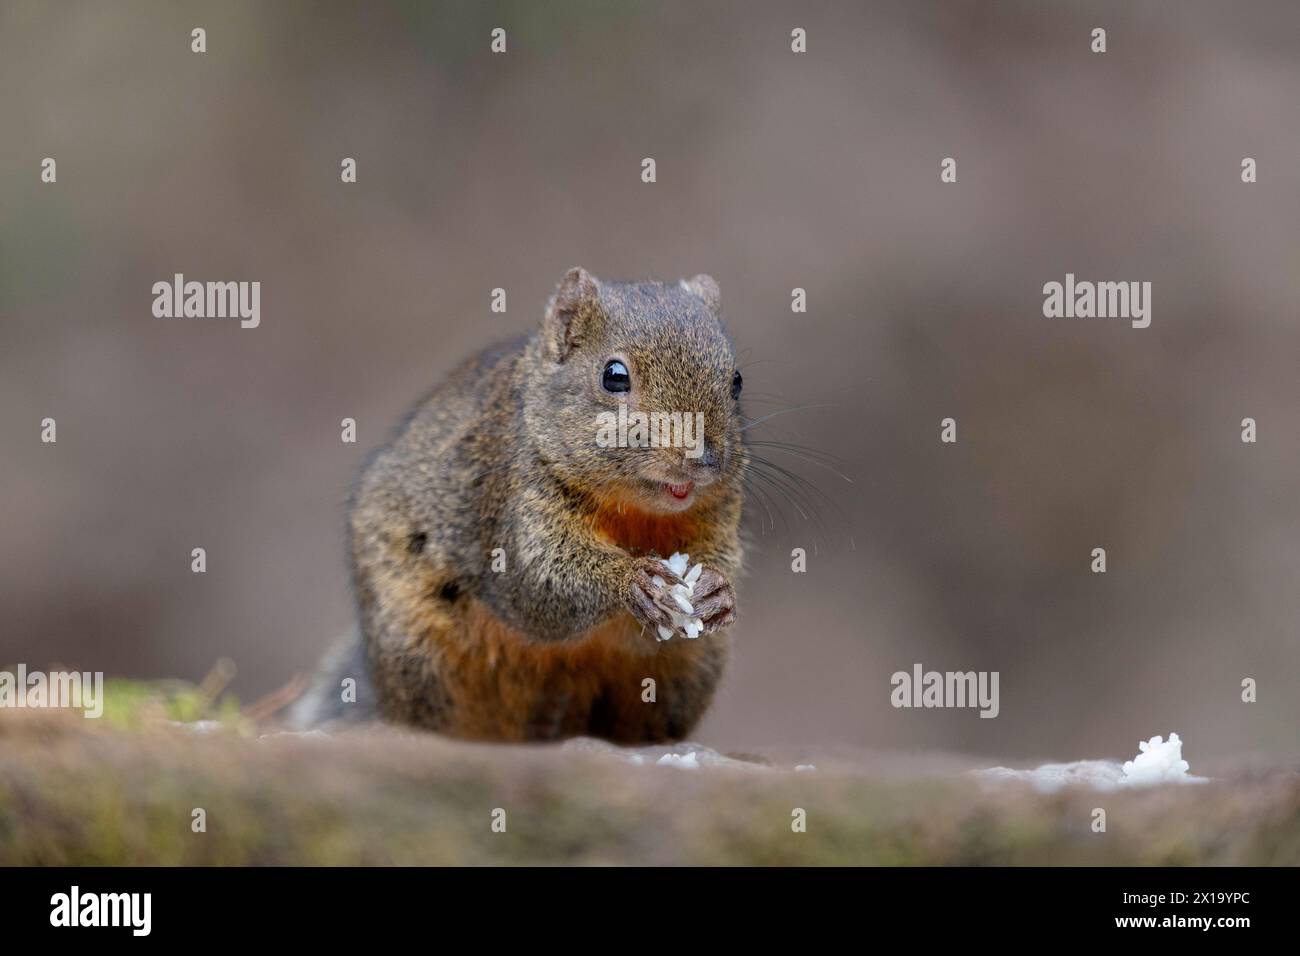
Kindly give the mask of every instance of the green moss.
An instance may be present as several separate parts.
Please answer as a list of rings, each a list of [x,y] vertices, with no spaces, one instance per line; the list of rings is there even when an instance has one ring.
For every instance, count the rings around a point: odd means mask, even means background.
[[[192,723],[203,720],[217,721],[232,730],[246,732],[252,728],[241,719],[239,699],[232,694],[222,693],[215,696],[201,686],[178,680],[144,681],[110,679],[105,682],[103,721],[115,728],[136,733],[155,728],[160,722],[169,721]]]

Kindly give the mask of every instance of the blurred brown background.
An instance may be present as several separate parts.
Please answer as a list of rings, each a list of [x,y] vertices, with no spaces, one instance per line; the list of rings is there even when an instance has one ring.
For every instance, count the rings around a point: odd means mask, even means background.
[[[237,691],[248,700],[278,687],[352,624],[340,508],[359,464],[418,395],[472,350],[534,324],[555,280],[575,263],[609,278],[714,274],[743,360],[751,415],[812,403],[751,432],[840,455],[853,485],[799,458],[774,456],[832,495],[822,536],[788,504],[772,529],[756,506],[736,658],[700,740],[729,748],[786,744],[948,749],[1007,757],[1131,756],[1138,738],[1178,730],[1188,758],[1298,750],[1300,405],[1300,6],[1293,3],[1043,3],[33,3],[0,6],[0,661],[198,679],[222,656],[238,663]],[[1001,671],[1001,715],[891,709],[888,675],[912,666]],[[178,272],[195,279],[262,281],[262,324],[153,318],[151,285]],[[1154,322],[1044,319],[1041,286],[1070,272],[1085,280],[1151,280]],[[789,573],[793,546],[810,549],[809,573]],[[958,419],[959,444],[939,443],[942,417]],[[488,53],[494,26],[508,29],[508,55]],[[339,442],[342,417],[359,420],[358,445]],[[790,314],[792,287],[808,289],[809,313]],[[1106,547],[1110,572],[1090,574],[1089,552]],[[358,159],[359,183],[339,182],[342,157]],[[1241,157],[1258,159],[1259,183],[1240,182]],[[1259,703],[1238,701],[1245,676],[1259,679]],[[958,184],[940,184],[939,162],[957,158]],[[508,289],[508,314],[488,311],[494,286]],[[792,27],[808,30],[808,54],[789,52]],[[1259,444],[1239,441],[1244,416],[1259,421]],[[58,160],[58,184],[38,181],[43,157]],[[43,417],[58,419],[58,444],[38,440]],[[657,158],[659,182],[639,182],[643,156]],[[190,53],[192,27],[207,28],[208,53]],[[189,571],[194,546],[208,549],[208,574]],[[1094,26],[1108,29],[1108,53],[1089,52]]]

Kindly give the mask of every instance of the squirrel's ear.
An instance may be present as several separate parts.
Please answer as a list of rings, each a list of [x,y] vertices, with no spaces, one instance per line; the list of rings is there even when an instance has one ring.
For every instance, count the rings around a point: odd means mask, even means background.
[[[600,316],[599,297],[599,281],[582,267],[574,267],[565,274],[549,303],[543,325],[551,349],[557,361],[563,362],[593,329]]]
[[[705,302],[712,313],[718,314],[720,310],[720,289],[718,283],[712,276],[705,274],[700,274],[684,282],[687,288]]]

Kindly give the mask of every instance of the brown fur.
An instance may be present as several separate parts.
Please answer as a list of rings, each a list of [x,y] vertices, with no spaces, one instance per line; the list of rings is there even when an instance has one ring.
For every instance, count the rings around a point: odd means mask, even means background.
[[[673,717],[681,709],[654,706],[642,700],[643,680],[653,678],[657,696],[696,693],[700,669],[721,671],[721,657],[718,646],[678,640],[658,644],[627,613],[621,613],[569,643],[539,644],[505,624],[483,604],[474,601],[463,619],[459,632],[473,639],[447,643],[441,648],[442,672],[451,690],[450,717],[444,731],[464,738],[507,740],[549,739],[588,734],[626,743],[671,739],[684,734],[689,717]],[[700,711],[708,702],[707,697],[700,701]]]
[[[651,514],[620,500],[600,504],[595,514],[593,524],[598,534],[605,540],[633,554],[656,554],[666,556],[681,551],[688,551],[690,543],[701,536],[700,516],[688,512],[680,515],[664,516]]]
[[[686,551],[728,582],[741,571],[739,528],[745,453],[739,427],[740,409],[730,392],[735,356],[718,317],[717,285],[704,275],[684,284],[606,284],[573,269],[557,289],[540,330],[529,339],[490,349],[465,364],[418,406],[390,444],[363,471],[350,512],[351,550],[365,656],[379,712],[386,719],[474,739],[533,740],[589,734],[627,743],[674,740],[688,733],[709,705],[729,648],[729,627],[693,640],[657,641],[633,595],[648,556]],[[594,445],[594,417],[620,401],[596,386],[603,363],[616,354],[631,366],[634,390],[620,399],[643,410],[698,410],[704,413],[708,456],[688,460],[681,449],[607,449]],[[695,498],[687,511],[668,513],[653,491],[687,476],[696,483]],[[655,702],[642,700],[646,678],[654,680]],[[493,569],[494,551],[504,556],[506,570]]]

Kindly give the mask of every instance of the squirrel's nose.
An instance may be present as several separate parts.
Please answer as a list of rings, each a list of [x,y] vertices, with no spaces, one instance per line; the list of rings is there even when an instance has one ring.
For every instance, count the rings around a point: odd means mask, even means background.
[[[701,453],[698,457],[686,459],[697,469],[719,470],[721,461],[716,442],[704,440]]]

